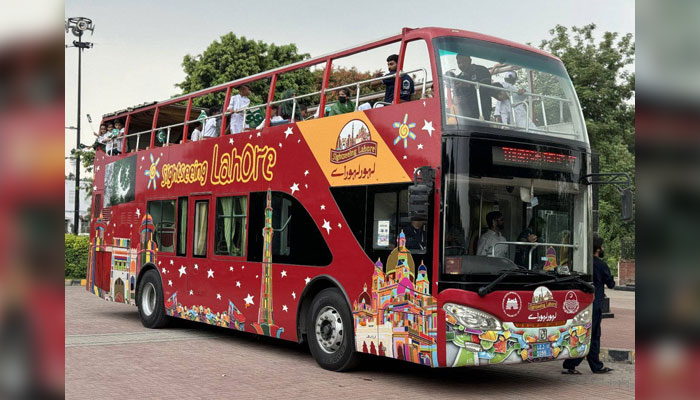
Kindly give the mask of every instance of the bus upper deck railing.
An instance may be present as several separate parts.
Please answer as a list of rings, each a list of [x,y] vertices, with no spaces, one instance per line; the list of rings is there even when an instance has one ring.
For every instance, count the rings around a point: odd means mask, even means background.
[[[204,121],[230,116],[238,113],[242,113],[244,124],[246,119],[247,113],[276,104],[280,104],[293,101],[290,123],[294,123],[298,100],[319,95],[323,92],[321,90],[314,92],[283,99],[230,111],[226,110],[220,113],[211,116],[207,116]],[[166,130],[166,139],[163,143],[162,147],[166,147],[170,145],[170,135],[172,129],[194,123],[201,122],[201,118],[183,122],[149,129],[112,138],[104,144],[111,143],[112,150],[116,143],[127,140],[132,137],[136,137],[136,144],[133,151],[139,151],[141,135],[148,134],[156,134],[162,130]],[[333,92],[341,89],[355,87],[356,92],[355,105],[354,109],[356,112],[359,106],[360,94],[360,87],[365,84],[383,80],[396,76],[396,72],[379,77],[376,77],[357,82],[326,89],[325,93]],[[423,77],[422,82],[421,95],[420,99],[424,99],[426,95],[427,73],[425,68],[418,69],[405,72],[399,70],[399,74],[408,74],[422,72]]]
[[[474,121],[487,121],[491,124],[495,124],[508,127],[517,126],[515,118],[515,108],[521,105],[526,106],[526,114],[528,117],[528,122],[523,127],[527,132],[531,131],[547,133],[555,133],[570,136],[577,136],[575,133],[563,132],[555,130],[551,130],[547,120],[547,115],[545,105],[545,99],[553,100],[559,103],[559,120],[564,121],[564,103],[570,104],[572,100],[549,95],[527,92],[519,93],[520,89],[511,89],[463,79],[448,75],[443,75],[443,78],[449,81],[459,82],[474,86],[477,94],[476,96],[479,114],[479,118],[471,117],[447,112],[447,116]],[[481,98],[481,89],[484,88],[495,91],[502,91],[507,92],[511,103],[510,112],[510,120],[513,124],[508,124],[496,121],[486,120],[483,114]],[[529,121],[530,110],[532,110],[533,98],[538,98],[541,106],[544,130],[536,127],[532,127]],[[527,97],[527,101],[515,103],[513,98],[514,94]]]

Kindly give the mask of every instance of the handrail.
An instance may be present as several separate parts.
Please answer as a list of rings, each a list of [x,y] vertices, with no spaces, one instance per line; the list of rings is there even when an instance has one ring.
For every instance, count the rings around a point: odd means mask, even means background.
[[[226,117],[235,114],[243,112],[243,116],[244,124],[247,112],[261,108],[292,101],[293,103],[291,119],[291,123],[295,122],[295,117],[296,107],[299,99],[319,95],[323,92],[320,90],[314,92],[274,101],[246,107],[233,111],[222,111],[221,113],[206,117],[206,121],[212,118]],[[167,129],[167,138],[165,143],[163,143],[163,147],[170,146],[170,133],[172,128],[183,126],[199,121],[196,119],[158,127],[155,129],[149,129],[120,136],[108,140],[107,142],[125,139],[137,136],[136,151],[139,151],[140,136],[146,133],[151,133],[156,134],[159,130]],[[359,86],[365,84],[386,79],[393,76],[395,77],[397,73],[393,73],[384,76],[371,78],[358,82],[348,84],[326,89],[326,93],[348,87],[357,87],[356,92],[355,111],[359,106]],[[422,72],[423,76],[421,92],[421,99],[425,99],[425,95],[427,80],[427,71],[424,67],[418,69],[404,72],[398,71],[399,74],[409,74],[418,72]]]
[[[506,241],[502,242],[498,242],[493,245],[491,255],[493,257],[495,257],[495,251],[497,246],[502,245],[524,245],[531,246],[529,253],[529,258],[528,269],[532,271],[532,254],[535,248],[541,246],[563,247],[568,248],[572,248],[576,251],[579,247],[579,244],[569,244],[551,243],[529,242],[511,242]]]
[[[453,117],[459,119],[463,119],[473,121],[484,122],[490,124],[511,128],[511,129],[515,126],[495,121],[487,120],[481,120],[477,118],[469,117],[457,114],[447,112],[446,115],[449,117]],[[575,133],[564,132],[555,130],[544,130],[537,128],[528,127],[526,130],[529,132],[542,133],[553,133],[559,135],[574,137],[578,137],[579,135]],[[515,128],[519,128],[516,125]]]

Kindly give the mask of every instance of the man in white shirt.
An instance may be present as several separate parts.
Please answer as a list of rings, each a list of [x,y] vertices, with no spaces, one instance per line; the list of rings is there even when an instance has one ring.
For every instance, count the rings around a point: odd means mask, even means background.
[[[518,127],[523,128],[527,126],[534,129],[534,124],[530,121],[528,121],[527,109],[524,103],[527,97],[523,95],[526,89],[518,89],[515,85],[517,78],[517,74],[513,71],[507,71],[502,84],[505,89],[516,91],[518,92],[513,94],[513,104],[508,106],[514,106],[513,111],[515,119],[515,125]],[[508,103],[510,103],[510,99],[507,99]],[[496,107],[498,110],[498,102]]]
[[[199,140],[210,138],[218,137],[220,132],[219,126],[218,122],[220,117],[208,117],[204,123],[204,129],[199,138]],[[219,109],[215,106],[209,107],[209,114],[213,116],[214,115],[219,114]]]
[[[240,110],[248,107],[250,103],[250,99],[248,97],[251,91],[248,85],[243,85],[239,87],[239,94],[231,97],[227,110],[227,112],[233,112],[230,118],[231,119],[230,128],[231,134],[235,134],[243,131],[245,123],[243,119],[243,114]]]
[[[499,211],[493,211],[486,214],[486,219],[489,229],[479,238],[476,255],[481,256],[492,256],[493,250],[495,246],[495,257],[508,258],[508,246],[504,245],[494,246],[500,242],[507,242],[506,238],[501,233],[504,229],[504,219],[502,213]]]
[[[192,126],[194,127],[193,132],[192,132],[190,141],[197,141],[201,139],[202,131],[202,123],[198,121]]]

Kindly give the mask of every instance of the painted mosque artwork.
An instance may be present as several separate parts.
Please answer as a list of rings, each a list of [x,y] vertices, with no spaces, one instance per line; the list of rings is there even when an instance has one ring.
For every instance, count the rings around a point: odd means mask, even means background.
[[[365,283],[364,290],[353,304],[353,311],[355,326],[356,349],[362,352],[395,358],[429,366],[437,366],[437,329],[436,325],[437,309],[437,301],[430,293],[430,284],[426,267],[422,262],[416,273],[413,259],[409,251],[405,246],[405,234],[401,232],[398,239],[398,246],[388,256],[386,273],[381,262],[377,260],[372,278],[372,287],[368,289]]]
[[[352,120],[344,126],[339,135],[336,145],[336,150],[344,150],[365,142],[371,142],[371,137],[368,126],[361,120]]]
[[[151,216],[147,214],[142,219],[140,234],[140,242],[138,248],[132,247],[132,239],[112,237],[112,243],[108,246],[105,236],[108,221],[101,215],[94,224],[95,234],[90,246],[89,261],[89,267],[87,279],[87,287],[97,296],[111,301],[135,305],[136,279],[141,268],[146,262],[155,262],[155,256],[157,252],[157,246],[152,238],[155,230]]]

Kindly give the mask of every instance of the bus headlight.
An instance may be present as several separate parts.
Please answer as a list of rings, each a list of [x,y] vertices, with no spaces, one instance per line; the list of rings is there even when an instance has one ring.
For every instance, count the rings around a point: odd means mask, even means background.
[[[469,329],[477,329],[486,331],[493,330],[502,330],[502,326],[500,321],[492,315],[479,310],[464,306],[451,303],[447,303],[442,307],[445,311],[456,319],[460,324]]]
[[[572,325],[584,325],[591,322],[592,318],[592,304],[591,304],[575,316],[572,321]]]

